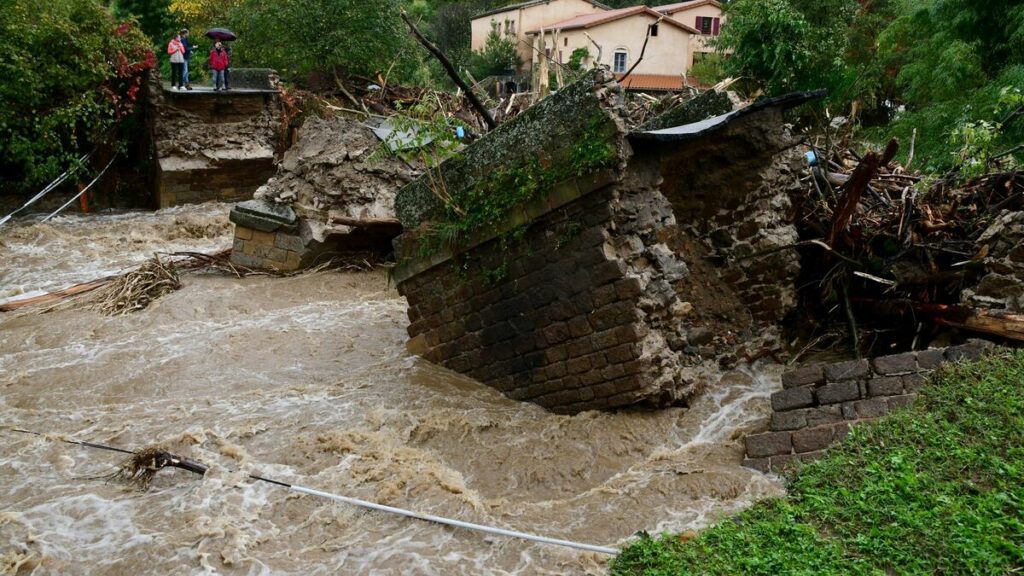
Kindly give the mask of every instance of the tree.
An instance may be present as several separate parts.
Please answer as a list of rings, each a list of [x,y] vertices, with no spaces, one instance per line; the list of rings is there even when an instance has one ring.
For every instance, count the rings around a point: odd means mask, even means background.
[[[229,11],[227,19],[240,38],[235,44],[235,57],[252,65],[273,67],[286,77],[314,73],[335,73],[339,71],[370,75],[393,68],[407,72],[419,62],[411,55],[411,41],[399,18],[400,2],[396,0],[281,0],[270,2],[263,0],[241,0]]]
[[[523,61],[517,50],[516,44],[513,37],[503,36],[498,32],[496,25],[492,25],[491,31],[489,32],[482,50],[474,53],[472,61],[472,70],[475,77],[479,80],[488,76],[504,74],[521,66]]]
[[[170,0],[115,0],[112,4],[112,11],[117,18],[124,19],[135,17],[142,32],[148,36],[154,45],[158,46],[166,42],[175,30],[175,22],[170,10]]]
[[[833,95],[840,95],[849,85],[853,76],[845,61],[848,44],[847,31],[858,8],[855,0],[737,0],[727,5],[726,13],[728,21],[716,43],[719,48],[733,51],[732,56],[724,61],[726,71],[732,76],[745,76],[760,82],[768,94],[774,95],[790,91],[820,88],[828,88]]]
[[[7,81],[0,82],[0,191],[11,193],[30,192],[76,163],[83,151],[117,146],[118,127],[133,114],[144,73],[155,65],[155,58],[148,40],[133,23],[118,23],[98,0],[9,0],[0,14],[0,30],[4,31],[4,49],[0,51],[0,70]]]

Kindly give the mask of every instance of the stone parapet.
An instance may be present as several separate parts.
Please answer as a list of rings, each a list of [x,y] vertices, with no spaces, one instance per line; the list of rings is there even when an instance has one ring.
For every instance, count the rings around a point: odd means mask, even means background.
[[[766,472],[781,472],[797,463],[819,457],[827,447],[845,438],[851,425],[884,416],[893,410],[912,404],[919,390],[928,383],[931,372],[944,363],[978,358],[993,345],[984,341],[973,341],[964,345],[884,356],[875,358],[805,366],[782,374],[783,389],[771,395],[772,412],[768,431],[745,436],[745,465]]]

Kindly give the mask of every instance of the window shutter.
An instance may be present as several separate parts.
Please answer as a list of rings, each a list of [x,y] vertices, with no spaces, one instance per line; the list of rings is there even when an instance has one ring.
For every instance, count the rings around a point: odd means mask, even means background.
[[[720,18],[716,17],[713,20],[713,35],[719,35],[720,25]]]
[[[703,17],[701,16],[696,16],[696,22],[695,27],[698,31],[699,33],[702,29],[702,23]]]

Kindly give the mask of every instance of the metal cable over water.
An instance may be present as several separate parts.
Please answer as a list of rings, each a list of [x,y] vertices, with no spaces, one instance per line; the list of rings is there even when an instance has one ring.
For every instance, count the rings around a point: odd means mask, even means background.
[[[77,194],[56,210],[44,218],[43,218],[42,222],[46,222],[62,211],[86,192],[101,178],[113,163],[117,156],[115,155],[95,178]]]
[[[507,529],[462,521],[385,505],[281,481],[252,474],[247,474],[250,479],[285,488],[292,492],[318,497],[364,508],[475,531],[575,549],[611,555],[618,555],[619,549],[548,537]],[[144,452],[152,459],[153,449],[138,452],[96,443],[53,437],[42,433],[16,428],[4,428],[8,431],[39,436],[48,440],[55,440],[88,448],[111,451],[131,455],[138,455]],[[163,452],[156,461],[159,467],[178,467],[202,475],[207,471],[208,467],[200,463],[190,459]]]
[[[1,219],[0,220],[0,225],[2,225],[11,219],[15,215],[33,204],[61,184],[79,167],[77,165],[70,168],[59,176],[42,190],[20,207]],[[84,155],[78,159],[79,164],[83,163],[93,154],[91,153]]]

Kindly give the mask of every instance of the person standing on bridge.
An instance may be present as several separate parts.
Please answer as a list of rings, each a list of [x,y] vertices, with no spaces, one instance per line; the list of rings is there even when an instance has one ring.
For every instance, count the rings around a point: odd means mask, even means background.
[[[229,57],[221,42],[216,42],[214,49],[210,51],[209,62],[210,68],[213,73],[213,78],[214,90],[226,90],[225,72],[229,64]]]
[[[185,28],[181,30],[179,35],[184,48],[183,80],[184,86],[186,90],[192,90],[189,74],[190,72],[190,59],[194,51],[195,46],[192,45],[189,39],[190,34],[189,29]]]
[[[175,88],[180,89],[184,88],[183,79],[183,75],[185,59],[184,57],[185,49],[183,44],[179,35],[175,35],[169,43],[167,48],[167,52],[170,56],[171,68],[171,89]]]

